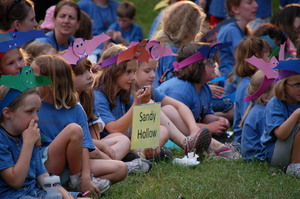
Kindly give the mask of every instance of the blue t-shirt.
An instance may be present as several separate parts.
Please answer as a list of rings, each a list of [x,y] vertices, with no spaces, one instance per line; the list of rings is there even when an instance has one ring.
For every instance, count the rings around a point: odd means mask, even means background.
[[[227,18],[227,14],[226,5],[225,6],[226,1],[224,0],[211,0],[211,2],[209,8],[209,14],[212,15],[216,17],[223,18]]]
[[[102,33],[106,33],[109,26],[114,23],[117,22],[117,8],[119,4],[119,2],[110,0],[107,1],[109,5],[104,7],[98,5],[93,2],[93,0],[80,0],[78,3],[81,9],[87,13],[93,21],[93,35],[98,35]]]
[[[166,96],[164,93],[156,89],[152,88],[152,97],[153,101],[157,102],[161,102]]]
[[[67,109],[66,108],[56,109],[53,104],[42,102],[41,108],[38,113],[39,120],[38,121],[38,125],[41,131],[42,137],[42,146],[40,150],[42,155],[45,149],[56,137],[66,126],[72,123],[76,123],[76,124],[80,125],[83,131],[83,148],[87,148],[94,151],[95,147],[90,134],[87,121],[87,117],[84,110],[78,102],[74,107]]]
[[[46,34],[47,37],[44,37],[35,39],[35,41],[37,41],[43,43],[47,43],[53,46],[56,50],[61,51],[67,50],[69,46],[64,46],[59,45],[56,41],[55,36],[53,31],[51,31],[47,33]],[[69,45],[76,39],[74,37],[70,37],[69,40]]]
[[[166,56],[159,59],[159,60],[157,69],[155,73],[156,74],[154,80],[153,84],[151,85],[155,88],[157,88],[161,83],[159,80],[164,73],[169,70],[170,70],[167,74],[165,80],[166,81],[172,78],[173,77],[173,73],[172,73],[174,68],[173,63],[174,62],[176,61],[176,57],[174,56]],[[173,53],[177,53],[177,49],[178,50],[176,47],[168,45],[166,45],[166,46],[171,48]]]
[[[157,89],[157,90],[162,92],[164,93],[168,96],[173,98],[183,103],[190,108],[194,116],[195,120],[202,119],[208,114],[214,114],[214,113],[211,106],[212,96],[211,90],[207,84],[204,84],[199,92],[197,92],[194,86],[191,82],[182,80],[177,78],[178,77],[173,77],[173,78],[161,84]]]
[[[272,4],[271,0],[256,0],[258,5],[256,16],[258,18],[268,18],[272,16]]]
[[[24,183],[20,189],[15,189],[9,186],[0,175],[0,198],[19,198],[22,196],[28,196],[40,198],[45,196],[46,192],[38,187],[37,177],[47,172],[46,168],[42,162],[42,159],[38,150],[35,146],[31,157],[29,169]],[[21,152],[23,144],[23,139],[17,141],[9,136],[0,128],[0,171],[14,166],[17,162]]]
[[[109,123],[109,122],[118,120],[120,118],[130,109],[131,105],[122,103],[120,100],[120,96],[118,95],[117,94],[116,101],[116,107],[112,108],[111,107],[107,97],[106,96],[100,89],[96,89],[95,91],[94,89],[95,103],[94,101],[96,110],[99,113],[101,118],[105,124]],[[101,134],[101,137],[103,137],[109,134],[109,133],[105,128],[104,130]],[[133,103],[133,98],[131,95],[131,103]],[[129,135],[129,132],[127,132],[126,135]]]
[[[245,159],[251,160],[253,158],[257,158],[260,154],[262,147],[260,141],[260,139],[262,135],[264,130],[265,120],[265,109],[266,105],[256,104],[254,104],[247,117],[244,122],[243,128],[242,129],[241,150],[242,157]]]
[[[239,127],[241,121],[248,106],[249,106],[250,102],[246,102],[244,99],[247,95],[247,89],[250,82],[250,78],[248,77],[243,77],[242,79],[241,77],[240,83],[237,88],[235,100],[234,114],[233,129],[234,137],[234,141],[241,143],[241,138],[242,128]]]
[[[143,36],[142,29],[139,25],[132,23],[129,29],[130,30],[125,31],[122,29],[118,23],[115,23],[111,24],[107,31],[107,32],[111,30],[117,31],[121,32],[123,38],[129,43],[133,41],[134,42],[138,42],[143,39]],[[118,43],[117,41],[116,43]]]
[[[265,124],[265,128],[263,134],[261,138],[262,149],[261,158],[266,160],[270,162],[273,154],[275,142],[276,142],[277,138],[274,133],[274,129],[277,127],[281,126],[290,116],[297,108],[300,108],[300,102],[296,105],[291,105],[285,102],[280,100],[276,97],[273,97],[268,103],[265,112],[266,112],[265,119],[266,117]]]
[[[234,22],[222,26],[220,30],[217,37],[217,42],[223,43],[227,42],[231,42],[231,46],[220,49],[220,65],[219,69],[222,75],[226,78],[227,78],[230,72],[232,72],[235,62],[234,58],[234,54],[236,47],[245,36],[245,34],[239,27],[239,26]]]

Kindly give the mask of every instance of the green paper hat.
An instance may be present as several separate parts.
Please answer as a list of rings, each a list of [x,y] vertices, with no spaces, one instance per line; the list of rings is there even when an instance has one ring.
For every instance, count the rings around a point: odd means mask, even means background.
[[[23,92],[28,89],[46,85],[51,85],[52,83],[50,77],[42,76],[35,76],[33,70],[30,66],[25,66],[17,76],[7,75],[1,75],[0,80],[0,84],[8,87],[11,88],[7,94],[5,96],[0,103],[0,108],[2,113],[3,108],[7,107],[13,100]]]

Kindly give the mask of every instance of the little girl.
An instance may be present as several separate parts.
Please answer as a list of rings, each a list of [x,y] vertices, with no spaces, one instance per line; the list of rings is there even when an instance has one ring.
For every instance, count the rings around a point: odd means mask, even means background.
[[[0,89],[1,103],[0,101],[1,113],[0,120],[1,124],[0,129],[0,181],[0,198],[18,198],[22,197],[45,198],[46,192],[40,187],[44,187],[43,180],[49,175],[43,163],[38,149],[36,146],[40,139],[40,130],[38,127],[37,122],[38,118],[37,113],[41,105],[41,100],[39,94],[35,88],[28,88],[22,92],[18,90],[1,85]],[[62,188],[60,190],[64,198],[73,198],[67,191]],[[71,193],[76,199],[77,193]]]
[[[89,152],[95,149],[88,127],[86,114],[80,105],[77,100],[77,94],[73,86],[73,74],[69,64],[61,58],[55,55],[41,55],[32,62],[32,66],[36,74],[41,75],[50,76],[53,85],[41,87],[39,89],[42,100],[42,105],[39,114],[39,125],[44,138],[42,145],[41,152],[45,161],[45,165],[48,171],[62,176],[67,164],[70,171],[70,182],[69,186],[72,188],[81,188],[82,193],[89,190],[94,193],[99,194],[107,190],[110,186],[110,182],[115,183],[124,179],[127,174],[127,168],[123,162],[112,160],[89,160]],[[91,177],[91,173],[96,177]]]
[[[15,49],[10,50],[6,53],[0,53],[0,75],[16,75],[20,72],[21,68],[25,66],[24,54],[22,49],[18,48],[13,48]]]
[[[202,156],[202,152],[207,150],[211,142],[211,134],[207,128],[199,128],[196,123],[190,109],[182,103],[172,98],[165,95],[164,93],[160,92],[156,89],[152,89],[152,99],[156,102],[160,102],[162,107],[161,118],[161,125],[168,129],[170,134],[170,139],[183,149],[184,149],[186,153],[192,152],[195,148],[197,154],[201,157]],[[135,74],[135,80],[137,89],[138,88],[151,85],[153,82],[155,77],[155,73],[157,66],[157,61],[153,59],[149,59],[149,63],[143,61],[138,63],[138,68]]]
[[[269,44],[265,40],[252,36],[248,36],[241,41],[238,45],[235,52],[235,60],[236,64],[234,69],[237,76],[240,77],[237,87],[235,100],[234,113],[233,127],[234,139],[237,149],[240,147],[241,139],[242,128],[240,128],[240,123],[246,110],[250,103],[243,100],[247,95],[247,88],[249,84],[251,76],[257,71],[257,68],[251,64],[245,61],[245,59],[254,56],[261,58],[266,62],[269,62],[269,56],[272,50]]]
[[[103,130],[105,125],[99,115],[94,109],[94,97],[92,88],[94,80],[94,76],[91,71],[92,67],[92,64],[90,60],[86,58],[80,60],[76,65],[72,65],[72,69],[75,75],[74,82],[75,89],[78,93],[80,101],[88,117],[89,129],[95,145],[98,148],[90,154],[93,158],[98,158],[111,159],[122,160],[129,151],[130,141],[126,135],[120,133],[116,133],[110,134],[104,138],[100,139],[100,134]]]
[[[261,157],[271,164],[271,166],[286,169],[286,173],[300,177],[300,136],[299,129],[300,107],[300,73],[299,69],[300,59],[292,60],[280,61],[275,69],[281,70],[274,87],[275,95],[268,103],[265,110],[266,114],[265,129],[261,138],[262,148]]]
[[[265,74],[259,69],[252,77],[250,83],[248,87],[248,93],[247,100],[252,102],[248,107],[246,111],[243,119],[241,123],[242,130],[241,147],[241,153],[243,158],[249,160],[257,159],[261,151],[261,147],[260,140],[262,134],[264,130],[265,116],[265,109],[268,102],[273,96],[273,84],[266,87],[262,90],[262,85],[265,86],[264,83]]]

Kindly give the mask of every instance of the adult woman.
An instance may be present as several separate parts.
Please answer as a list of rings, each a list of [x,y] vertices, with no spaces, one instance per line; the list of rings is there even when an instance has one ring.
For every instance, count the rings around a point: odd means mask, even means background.
[[[55,49],[59,51],[66,50],[72,41],[76,40],[73,36],[79,26],[79,23],[81,18],[81,14],[79,6],[75,2],[71,1],[66,1],[64,0],[59,2],[56,6],[54,13],[54,20],[55,24],[54,26],[54,30],[47,33],[47,37],[36,39],[36,41],[39,41],[43,43],[48,43],[52,45]]]
[[[12,29],[25,32],[33,29],[38,25],[35,18],[34,3],[30,0],[1,0],[0,3],[0,31],[5,32],[11,29]]]

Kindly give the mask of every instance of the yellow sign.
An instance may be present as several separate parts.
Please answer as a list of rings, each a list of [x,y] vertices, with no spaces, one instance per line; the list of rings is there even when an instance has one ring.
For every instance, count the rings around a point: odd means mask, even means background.
[[[132,134],[131,137],[131,149],[139,149],[150,148],[159,146],[160,128],[160,103],[154,103],[152,104],[147,104],[136,106],[134,107],[133,112]]]

